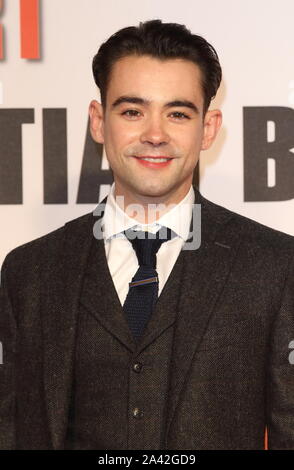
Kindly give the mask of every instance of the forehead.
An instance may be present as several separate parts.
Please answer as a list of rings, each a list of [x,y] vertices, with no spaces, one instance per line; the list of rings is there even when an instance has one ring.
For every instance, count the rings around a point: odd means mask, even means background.
[[[134,95],[143,96],[151,100],[164,101],[177,98],[179,95],[183,98],[196,101],[199,105],[202,101],[202,88],[201,83],[202,77],[200,68],[191,61],[183,59],[168,59],[162,60],[148,56],[135,56],[131,55],[120,59],[114,63],[110,74],[107,92],[107,100],[113,101],[122,95]]]

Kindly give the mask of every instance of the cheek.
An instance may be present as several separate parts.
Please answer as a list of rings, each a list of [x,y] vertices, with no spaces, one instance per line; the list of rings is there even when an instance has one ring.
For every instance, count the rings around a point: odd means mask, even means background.
[[[175,141],[182,149],[185,153],[185,154],[190,156],[192,158],[200,151],[202,143],[202,138],[203,134],[200,129],[196,128],[196,130],[194,126],[190,129],[186,129],[185,132],[179,133],[175,136]]]
[[[124,149],[124,148],[138,140],[138,131],[131,126],[127,126],[123,123],[114,121],[114,122],[105,126],[105,140],[109,145],[110,147],[118,149]]]
[[[191,121],[186,121],[181,124],[175,125],[169,128],[171,133],[179,138],[188,142],[191,142],[199,139],[199,138],[203,133],[203,126],[200,120],[200,119],[197,118],[193,119],[189,120]]]
[[[115,126],[111,125],[106,125],[105,128],[104,137],[105,135],[105,147],[107,152],[108,150],[108,153],[114,153],[120,148],[121,144],[121,134],[119,130]]]
[[[195,131],[194,132],[190,139],[191,147],[195,150],[193,151],[199,152],[201,149],[203,137],[203,130],[204,129],[200,128]]]

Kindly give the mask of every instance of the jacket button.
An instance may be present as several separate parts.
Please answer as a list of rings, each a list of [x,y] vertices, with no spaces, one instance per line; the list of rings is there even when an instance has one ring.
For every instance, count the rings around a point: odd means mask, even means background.
[[[134,408],[133,412],[133,416],[138,419],[143,417],[143,411],[138,408]]]
[[[142,368],[142,364],[140,363],[137,363],[133,364],[133,370],[138,373],[140,372]]]

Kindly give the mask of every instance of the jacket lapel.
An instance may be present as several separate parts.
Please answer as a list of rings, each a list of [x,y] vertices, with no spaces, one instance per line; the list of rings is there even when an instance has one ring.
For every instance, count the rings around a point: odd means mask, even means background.
[[[193,357],[199,346],[213,312],[216,302],[224,287],[240,242],[241,234],[236,219],[232,218],[232,213],[222,208],[215,210],[215,206],[197,193],[198,203],[201,203],[201,213],[202,237],[200,249],[182,252],[184,267],[179,303],[179,310],[175,329],[171,365],[171,374],[167,408],[166,432],[165,436],[167,445],[170,426],[178,403],[180,394],[187,376]]]
[[[85,280],[80,300],[82,305],[96,318],[103,327],[113,335],[129,350],[133,352],[136,348],[136,344],[131,333],[116,290],[108,266],[107,260],[105,254],[104,241],[93,238],[92,242],[90,255],[85,274]]]
[[[176,306],[178,298],[182,268],[182,258],[179,256],[171,273],[163,289],[142,337],[138,343],[135,342],[132,335],[108,268],[103,241],[94,239],[92,245],[88,263],[85,274],[85,280],[80,300],[81,304],[98,320],[100,324],[120,341],[129,350],[138,354],[165,331],[175,320]]]

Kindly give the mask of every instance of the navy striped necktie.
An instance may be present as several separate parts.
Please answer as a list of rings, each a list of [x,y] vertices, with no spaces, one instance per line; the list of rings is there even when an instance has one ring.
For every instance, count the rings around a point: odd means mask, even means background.
[[[156,255],[162,243],[172,238],[176,234],[166,227],[162,227],[155,235],[150,232],[136,231],[129,229],[123,232],[128,239],[132,244],[137,256],[139,267],[132,280],[129,284],[129,290],[123,306],[123,309],[126,315],[129,326],[135,340],[137,340],[141,337],[154,308],[158,297],[158,275],[156,269]]]

